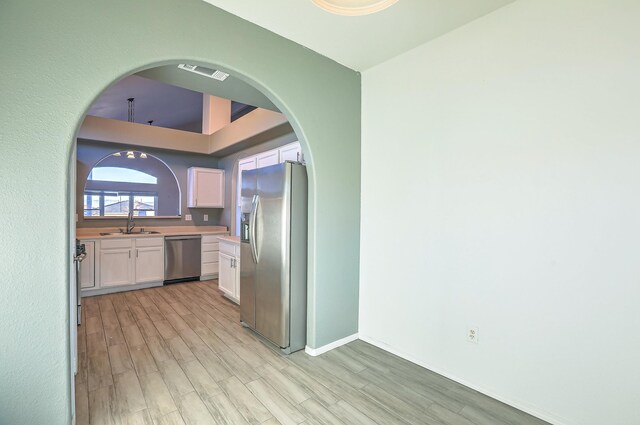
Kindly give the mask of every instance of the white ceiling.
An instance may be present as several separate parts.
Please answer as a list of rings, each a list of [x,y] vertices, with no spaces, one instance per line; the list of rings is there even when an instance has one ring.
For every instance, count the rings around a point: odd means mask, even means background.
[[[209,3],[309,48],[354,70],[363,71],[467,23],[514,1],[515,0],[399,0],[396,4],[381,12],[367,16],[351,17],[334,15],[320,9],[309,0],[203,0]]]

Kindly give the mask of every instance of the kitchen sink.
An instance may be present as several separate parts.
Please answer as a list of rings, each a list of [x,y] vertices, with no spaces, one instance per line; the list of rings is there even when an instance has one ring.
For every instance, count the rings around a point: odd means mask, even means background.
[[[156,231],[137,231],[127,232],[129,233],[119,231],[117,232],[101,232],[100,235],[103,236],[124,235],[139,235],[156,234],[160,234],[160,232]]]

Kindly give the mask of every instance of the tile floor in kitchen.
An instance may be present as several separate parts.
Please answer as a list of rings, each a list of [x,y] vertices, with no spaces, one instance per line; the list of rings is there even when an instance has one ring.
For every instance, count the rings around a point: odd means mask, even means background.
[[[217,280],[174,285],[87,298],[83,299],[83,325],[78,328],[79,372],[76,378],[77,425],[94,424],[143,424],[156,425],[181,424],[355,424],[538,425],[546,423],[366,343],[356,341],[317,357],[310,357],[302,351],[286,357],[261,341],[239,324],[239,307],[224,298],[217,289]]]

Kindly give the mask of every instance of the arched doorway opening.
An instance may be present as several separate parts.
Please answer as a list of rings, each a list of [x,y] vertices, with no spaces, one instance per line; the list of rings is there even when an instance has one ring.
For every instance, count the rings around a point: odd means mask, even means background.
[[[113,160],[110,168],[117,168],[118,161],[122,162],[123,158],[126,158],[130,152],[133,158],[140,158],[142,154],[147,159],[147,153],[132,150],[136,148],[135,143],[125,149],[132,149],[131,151],[125,150],[121,151],[117,150],[127,145],[126,141],[122,139],[120,148],[114,148],[115,152],[99,159],[94,168],[90,168],[89,176],[82,175],[82,182],[84,186],[84,192],[80,192],[77,188],[77,179],[71,178],[69,182],[69,206],[70,212],[74,212],[78,211],[77,204],[77,196],[84,193],[88,190],[92,193],[91,197],[104,197],[104,190],[92,180],[90,175],[95,168],[99,168],[100,163],[105,162],[105,158],[112,158]],[[308,176],[309,196],[312,197],[313,186],[312,155],[299,127],[291,115],[281,103],[276,96],[240,73],[229,70],[235,76],[242,79],[251,85],[257,86],[273,103],[278,105],[278,107],[286,117],[292,128],[296,137],[296,141],[301,144],[308,171]],[[236,205],[239,201],[236,195],[238,191],[236,175],[238,168],[238,162],[236,158],[232,168],[233,172],[229,177],[231,180],[231,205],[228,206],[231,212],[227,225],[232,234],[234,235],[236,218]],[[77,150],[77,140],[80,134],[82,125],[87,116],[86,110],[78,124],[72,145],[72,152],[70,153],[69,168],[69,175],[73,176],[76,170]],[[70,289],[71,345],[71,351],[77,348],[75,345],[76,339],[74,331],[75,329],[74,316],[74,302],[77,298],[78,294],[78,286],[71,286]],[[151,70],[159,66],[177,65],[188,61],[181,60],[171,61],[151,64],[142,68],[128,73],[113,81],[104,88],[101,93],[124,78],[144,70]],[[79,219],[71,214],[69,223],[71,232],[69,238],[70,244],[75,244],[76,234],[76,223]],[[99,213],[97,218],[105,218],[105,212],[104,199],[100,200],[96,209]],[[203,64],[198,62],[203,67],[219,69],[219,66],[208,63]],[[77,360],[72,356],[72,372],[77,369]],[[74,399],[74,387],[72,383],[72,404]],[[308,315],[312,315],[313,309],[309,308]],[[133,198],[126,200],[130,205],[133,201]],[[91,211],[89,215],[93,215],[95,211]],[[307,263],[313,263],[310,258]],[[86,204],[84,210],[86,216]],[[153,155],[148,154],[152,159]],[[180,211],[179,205],[177,211]],[[72,269],[70,273],[74,273]],[[76,288],[76,292],[72,291]],[[137,153],[141,155],[134,155]]]

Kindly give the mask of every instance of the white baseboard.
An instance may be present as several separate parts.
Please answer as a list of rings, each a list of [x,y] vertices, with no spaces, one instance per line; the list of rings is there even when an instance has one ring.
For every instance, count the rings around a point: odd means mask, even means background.
[[[424,362],[420,361],[405,353],[395,349],[380,341],[365,335],[360,335],[359,339],[377,347],[429,370],[492,398],[545,421],[553,425],[573,425],[565,419],[559,418],[545,412],[542,412],[537,408],[526,403],[510,399],[494,393],[476,385],[472,384],[449,373],[430,366]]]
[[[109,294],[113,293],[129,291],[163,286],[163,281],[154,282],[139,284],[120,286],[109,287],[93,289],[85,289],[81,291],[81,296],[84,297],[92,296]]]
[[[339,347],[355,340],[359,339],[358,333],[354,333],[356,334],[351,335],[318,348],[312,348],[308,346],[305,347],[305,351],[308,355],[313,356],[317,356]]]

